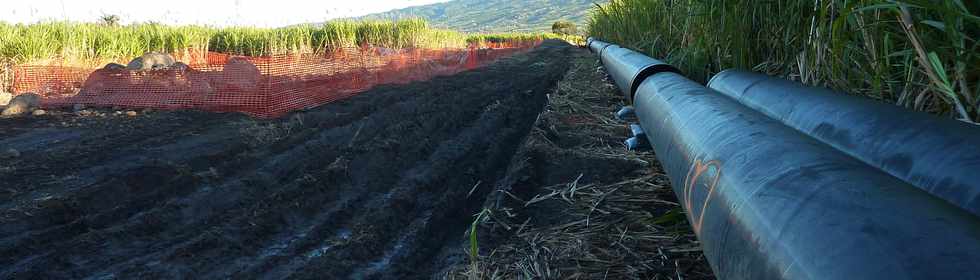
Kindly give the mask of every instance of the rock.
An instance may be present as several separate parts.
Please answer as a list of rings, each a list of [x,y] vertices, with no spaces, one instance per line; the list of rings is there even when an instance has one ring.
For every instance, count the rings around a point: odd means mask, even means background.
[[[115,63],[110,63],[106,65],[101,69],[112,70],[123,70],[127,69],[127,66]]]
[[[209,78],[206,73],[200,72],[193,72],[188,75],[189,84],[189,90],[191,94],[200,95],[209,95],[214,93],[215,91],[210,82]]]
[[[10,101],[13,97],[14,96],[10,93],[4,92],[0,92],[0,106],[6,106]]]
[[[137,112],[133,111],[128,111],[127,110],[126,115],[132,117],[136,117],[138,115]]]
[[[4,116],[20,115],[29,112],[40,105],[40,96],[36,94],[32,93],[25,93],[16,96],[10,101],[7,107],[1,114]]]
[[[168,69],[176,70],[174,71],[181,72],[186,72],[192,70],[189,65],[186,64],[181,62],[176,62]]]
[[[42,116],[46,114],[46,111],[41,109],[36,109],[38,110],[35,110],[31,113],[35,116]]]
[[[149,70],[149,68],[144,69],[144,61],[143,57],[137,57],[130,61],[127,65],[127,70],[138,71]]]
[[[83,104],[74,104],[72,108],[73,108],[73,112],[76,112],[87,109],[85,108],[87,107]]]
[[[6,150],[2,153],[0,153],[0,158],[4,159],[8,159],[20,157],[21,153],[17,150],[12,148]]]
[[[111,68],[117,66],[108,66],[107,64],[106,68],[96,70],[89,75],[84,82],[80,90],[79,95],[98,95],[105,94],[114,90],[119,90],[127,88],[131,83],[131,75],[126,71]]]
[[[88,116],[92,114],[92,111],[85,109],[75,112],[77,115],[82,116]]]
[[[168,69],[176,63],[175,59],[168,54],[153,52],[149,52],[140,57],[135,58],[127,65],[127,69],[135,71],[158,70]]]
[[[240,57],[232,57],[224,66],[224,71],[223,76],[230,90],[236,93],[249,92],[253,92],[257,90],[258,81],[261,77],[261,72],[252,62]]]

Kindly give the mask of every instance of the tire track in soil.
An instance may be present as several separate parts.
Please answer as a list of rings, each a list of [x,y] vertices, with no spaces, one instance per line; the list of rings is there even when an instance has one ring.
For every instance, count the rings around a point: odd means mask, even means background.
[[[7,131],[0,147],[19,146],[27,156],[0,163],[0,266],[0,278],[256,278],[426,278],[442,268],[430,266],[445,248],[459,245],[467,224],[491,188],[482,188],[466,197],[474,183],[498,181],[551,91],[569,65],[563,58],[571,49],[564,43],[550,42],[527,54],[509,58],[484,68],[403,86],[382,86],[361,95],[280,120],[254,122],[240,115],[196,112],[157,112],[135,118],[88,118],[56,113],[40,118],[0,119],[0,130]],[[255,144],[257,127],[279,136],[277,140]]]

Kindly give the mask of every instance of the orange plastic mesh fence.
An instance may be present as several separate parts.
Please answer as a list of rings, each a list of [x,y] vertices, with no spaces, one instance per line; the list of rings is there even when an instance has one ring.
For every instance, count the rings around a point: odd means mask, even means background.
[[[369,47],[342,49],[326,54],[301,54],[259,57],[236,56],[218,53],[175,56],[184,59],[189,66],[185,69],[174,67],[164,70],[134,71],[123,69],[89,69],[58,66],[40,66],[22,65],[14,67],[13,91],[17,93],[34,92],[42,97],[42,107],[50,108],[70,106],[76,104],[164,109],[194,109],[217,112],[242,112],[259,118],[274,118],[295,110],[309,108],[349,97],[381,84],[398,84],[429,79],[436,76],[449,75],[482,66],[501,58],[536,47],[541,41],[525,41],[502,44],[498,43],[490,48],[444,49],[390,49]]]

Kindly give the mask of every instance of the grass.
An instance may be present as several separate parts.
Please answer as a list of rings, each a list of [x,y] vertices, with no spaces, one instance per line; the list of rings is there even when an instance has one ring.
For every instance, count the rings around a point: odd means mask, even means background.
[[[89,23],[51,22],[26,25],[21,24],[13,25],[0,23],[0,57],[8,58],[16,63],[26,63],[55,58],[66,60],[83,60],[117,58],[130,58],[152,51],[172,53],[192,49],[253,56],[316,52],[338,48],[368,45],[392,48],[415,47],[437,48],[465,46],[467,35],[452,31],[429,28],[426,21],[418,19],[408,19],[397,21],[335,21],[320,26],[300,25],[281,28],[264,28],[242,27],[217,28],[202,26],[169,26],[152,23],[123,26],[111,26]]]
[[[475,215],[474,221],[471,224],[469,231],[468,231],[470,247],[468,253],[470,260],[470,270],[469,279],[474,280],[481,279],[481,275],[479,275],[479,256],[478,227],[487,215],[492,214],[491,210],[485,207],[482,211]]]
[[[801,0],[779,1],[747,0],[723,1],[697,0],[672,1],[656,0],[614,0],[607,4],[595,6],[590,17],[588,31],[590,35],[662,58],[683,70],[690,77],[703,82],[719,71],[728,68],[750,69],[797,80],[810,85],[824,86],[923,111],[930,112],[972,122],[980,121],[980,42],[980,2],[956,0],[937,1],[835,0],[823,1]]]
[[[105,26],[94,24],[62,22],[51,22],[28,25],[0,23],[0,56],[15,63],[24,63],[55,59],[62,59],[70,61],[80,61],[101,58],[131,58],[149,51],[175,52],[187,49],[207,49],[210,38],[215,33],[215,29],[195,26],[173,27],[155,24],[145,24],[126,26]]]
[[[112,26],[92,23],[50,22],[27,25],[0,23],[0,58],[16,64],[35,63],[51,60],[66,61],[125,61],[151,51],[173,53],[188,50],[210,51],[251,56],[263,56],[296,53],[322,52],[338,48],[354,47],[367,45],[390,48],[420,47],[425,48],[465,47],[469,44],[487,41],[520,40],[534,40],[555,37],[547,34],[483,34],[471,35],[455,31],[431,28],[424,19],[404,19],[395,21],[357,21],[347,20],[333,21],[320,25],[299,25],[280,28],[231,27],[221,28],[202,26],[170,26],[152,23],[123,26]]]

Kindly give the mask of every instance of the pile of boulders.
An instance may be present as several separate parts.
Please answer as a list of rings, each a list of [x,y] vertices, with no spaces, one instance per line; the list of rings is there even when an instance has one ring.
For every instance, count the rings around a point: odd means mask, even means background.
[[[83,85],[82,94],[98,94],[109,88],[117,88],[132,85],[146,85],[150,83],[155,87],[172,88],[175,93],[209,95],[218,92],[233,94],[256,91],[261,77],[261,72],[257,66],[245,58],[239,57],[232,57],[225,64],[222,72],[205,72],[197,71],[186,64],[175,60],[172,56],[163,53],[151,52],[134,59],[126,65],[111,63],[91,74]]]
[[[90,74],[83,84],[78,95],[93,98],[108,93],[124,92],[128,89],[138,89],[142,87],[148,87],[152,89],[172,89],[174,94],[191,94],[210,95],[216,92],[231,94],[253,93],[259,90],[262,73],[256,65],[244,57],[231,57],[224,65],[222,71],[197,71],[186,64],[175,60],[172,55],[156,52],[150,52],[132,60],[126,65],[110,63]],[[44,111],[39,109],[41,97],[33,92],[16,95],[0,91],[0,110],[3,116],[21,115],[27,113],[43,115]]]
[[[152,86],[156,88],[172,88],[176,91],[188,91],[197,90],[208,91],[207,79],[199,77],[195,79],[191,77],[194,70],[186,64],[178,61],[168,54],[154,52],[150,52],[132,60],[126,65],[111,63],[89,75],[82,87],[80,94],[85,95],[99,95],[112,88],[117,92],[135,86]],[[197,86],[192,88],[191,84]]]
[[[136,71],[159,70],[165,70],[169,69],[177,63],[175,59],[171,55],[157,52],[149,52],[130,61],[126,67],[127,70]]]
[[[132,60],[125,66],[114,64],[114,68],[120,68],[132,71],[153,71],[170,70],[180,72],[185,72],[193,70],[190,66],[174,59],[171,55],[157,52],[149,52]]]

